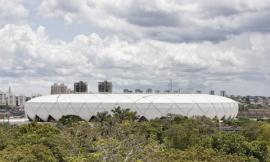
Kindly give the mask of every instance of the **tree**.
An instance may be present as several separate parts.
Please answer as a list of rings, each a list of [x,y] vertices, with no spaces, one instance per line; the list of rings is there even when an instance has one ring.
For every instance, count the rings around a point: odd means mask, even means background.
[[[213,148],[218,150],[227,154],[235,154],[240,156],[244,156],[257,158],[260,162],[266,162],[266,160],[268,156],[267,145],[263,142],[256,141],[254,142],[249,143],[245,138],[245,137],[239,134],[233,133],[220,133],[214,136],[213,137],[213,141],[212,146]]]
[[[13,162],[17,161],[26,162],[37,162],[35,161],[44,162],[56,162],[57,160],[52,153],[49,148],[43,145],[38,144],[36,145],[30,145],[12,146],[7,147],[7,148],[0,152],[0,161],[7,162]]]
[[[270,143],[270,124],[269,123],[265,123],[261,125],[260,128],[259,133],[259,137],[257,137],[261,140],[266,141]]]
[[[241,133],[250,141],[257,140],[257,139],[262,132],[260,132],[261,130],[261,123],[257,122],[251,122],[247,124],[244,124],[242,127]]]
[[[168,129],[165,134],[166,144],[168,147],[172,148],[181,149],[185,149],[192,145],[193,145],[199,141],[199,129],[194,128],[191,124],[184,123],[182,124],[175,124],[171,126],[172,127]]]
[[[104,112],[98,112],[96,116],[95,121],[98,121],[101,125],[102,127],[104,123],[104,122],[110,120],[111,119],[111,115],[106,111]]]
[[[133,112],[129,110],[131,109],[123,109],[120,107],[118,107],[116,108],[112,110],[111,110],[113,114],[113,117],[121,122],[124,120],[130,120],[134,121],[134,120],[138,119],[137,112]]]
[[[236,155],[228,155],[210,148],[198,147],[190,147],[190,148],[183,150],[179,150],[173,149],[165,150],[159,153],[158,161],[170,161],[175,162],[180,161],[187,162],[219,162],[247,162],[245,161],[254,162],[258,162],[255,158]]]
[[[64,116],[59,124],[51,123],[32,123],[19,126],[0,126],[0,161],[6,162],[21,161],[25,162],[44,161],[75,162],[106,161],[135,161],[139,162],[146,161],[173,161],[204,162],[208,161],[223,162],[227,161],[234,162],[265,162],[270,161],[269,151],[270,141],[270,124],[264,121],[259,122],[255,121],[239,122],[239,120],[229,120],[234,125],[240,124],[243,130],[239,132],[222,132],[217,129],[219,125],[218,120],[201,117],[188,118],[171,114],[161,119],[157,119],[141,122],[134,120],[137,115],[128,109],[118,108],[114,110],[112,117],[108,112],[101,112],[97,114],[94,122],[83,121],[79,118],[75,116]]]

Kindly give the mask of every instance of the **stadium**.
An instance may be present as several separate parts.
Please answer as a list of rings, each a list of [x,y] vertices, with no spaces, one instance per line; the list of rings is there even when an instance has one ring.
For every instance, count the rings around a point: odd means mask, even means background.
[[[140,116],[149,119],[159,118],[168,114],[175,114],[189,117],[200,116],[205,116],[211,118],[217,117],[218,118],[235,118],[238,112],[238,103],[228,98],[213,95],[201,94],[62,94],[58,95],[52,95],[37,97],[27,102],[25,106],[25,113],[30,120],[34,120],[39,119],[43,121],[58,120],[63,116],[68,115],[76,115],[87,121],[94,117],[97,113],[106,111],[110,113],[111,110],[119,106],[122,108],[128,108],[132,111],[136,111]]]

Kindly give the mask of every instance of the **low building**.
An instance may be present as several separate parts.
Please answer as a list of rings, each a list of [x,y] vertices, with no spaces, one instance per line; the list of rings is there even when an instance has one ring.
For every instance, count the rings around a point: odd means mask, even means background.
[[[132,93],[132,90],[126,89],[125,90],[124,88],[123,93]]]
[[[163,93],[171,93],[171,91],[169,90],[164,90]]]
[[[135,89],[135,93],[143,93],[143,91],[139,89]]]
[[[33,94],[31,95],[30,99],[31,99],[42,96],[41,94]],[[29,99],[29,98],[27,99],[28,101]]]
[[[202,94],[202,91],[201,90],[197,90],[196,93],[198,94]]]

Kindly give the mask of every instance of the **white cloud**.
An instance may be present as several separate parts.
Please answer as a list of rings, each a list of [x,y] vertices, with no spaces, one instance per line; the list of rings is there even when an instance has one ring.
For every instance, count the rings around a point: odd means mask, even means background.
[[[65,82],[71,86],[74,81],[81,80],[88,81],[91,90],[95,92],[97,80],[109,79],[113,81],[114,87],[118,89],[127,88],[147,88],[166,89],[169,78],[174,80],[175,88],[194,89],[226,89],[231,93],[253,94],[269,94],[270,68],[269,62],[270,40],[269,20],[270,12],[270,0],[255,1],[251,0],[220,1],[216,3],[210,0],[154,0],[150,1],[140,0],[116,0],[112,1],[104,0],[43,0],[39,1],[13,0],[0,0],[0,90],[5,90],[10,85],[15,88],[17,92],[29,94],[38,92],[49,93],[49,86],[54,82]],[[65,35],[72,38],[68,41],[57,38],[57,31],[60,36]]]
[[[218,3],[214,3],[210,0],[193,1],[177,0],[155,0],[151,1],[139,0],[114,0],[116,1],[100,0],[96,1],[92,0],[80,0],[76,1],[56,0],[43,0],[39,8],[41,15],[48,18],[62,18],[67,24],[85,22],[91,25],[108,30],[131,39],[145,39],[143,38],[173,42],[212,41],[216,42],[226,39],[229,35],[250,32],[269,32],[269,21],[267,21],[270,14],[270,0],[257,1],[247,0],[221,1]]]
[[[3,21],[5,22],[15,20],[19,20],[21,18],[27,17],[29,12],[28,11],[23,5],[21,0],[0,0],[0,22]]]
[[[175,82],[177,87],[184,88],[208,88],[220,86],[227,87],[229,83],[234,89],[241,81],[249,83],[253,81],[260,84],[264,84],[269,81],[269,66],[267,61],[270,57],[268,53],[269,49],[270,38],[270,34],[251,33],[247,33],[237,36],[232,36],[228,40],[217,43],[206,42],[196,43],[174,43],[164,42],[146,39],[136,42],[124,40],[116,36],[112,36],[102,37],[97,34],[83,35],[79,35],[69,42],[61,40],[54,40],[49,37],[44,27],[40,26],[35,30],[28,25],[9,25],[0,28],[0,63],[2,67],[0,73],[2,90],[9,84],[23,87],[30,89],[27,93],[36,91],[32,86],[37,86],[38,81],[41,83],[38,88],[44,93],[49,91],[49,85],[55,82],[65,82],[70,85],[75,81],[82,79],[89,82],[91,90],[96,90],[96,80],[108,79],[113,81],[116,88],[132,87],[130,88],[151,86],[162,89],[166,88],[166,81],[172,78]]]

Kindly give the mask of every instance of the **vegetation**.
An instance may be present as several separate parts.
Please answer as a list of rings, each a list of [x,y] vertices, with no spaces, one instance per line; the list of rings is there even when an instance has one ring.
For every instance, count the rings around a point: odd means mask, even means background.
[[[76,122],[82,121],[84,120],[79,117],[74,115],[66,115],[68,116],[63,116],[59,121],[60,124],[64,125],[68,125]]]
[[[225,132],[220,130],[220,123],[216,118],[212,119],[204,117],[187,118],[181,116],[169,115],[160,119],[150,120],[139,120],[141,119],[136,112],[132,112],[128,109],[115,108],[112,113],[104,112],[100,112],[90,121],[84,121],[80,118],[75,116],[65,116],[56,123],[41,123],[33,122],[30,124],[19,126],[0,126],[0,162],[15,162],[19,161],[26,162],[67,162],[117,161],[133,161],[138,162],[147,161],[151,162],[158,161],[209,162],[207,161],[220,162],[266,162],[270,161],[270,124],[266,121],[250,121],[246,119],[242,119],[235,121],[224,121],[222,125],[231,126],[241,126],[241,131]]]

